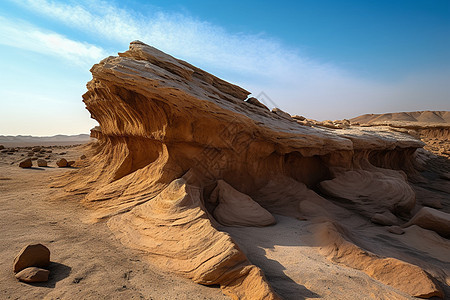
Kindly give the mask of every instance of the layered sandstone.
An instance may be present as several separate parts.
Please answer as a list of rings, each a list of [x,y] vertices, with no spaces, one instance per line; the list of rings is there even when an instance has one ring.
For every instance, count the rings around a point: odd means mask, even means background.
[[[424,148],[434,153],[445,157],[450,158],[450,111],[418,111],[416,112],[386,113],[387,114],[368,114],[357,117],[350,120],[353,124],[357,124],[361,126],[389,126],[393,130],[406,133],[421,139],[426,145]]]
[[[309,124],[278,109],[270,111],[255,98],[248,98],[249,92],[136,40],[130,44],[130,49],[116,57],[108,57],[91,68],[93,78],[87,85],[88,91],[82,96],[87,108],[100,126],[92,130],[92,136],[98,139],[83,168],[60,182],[70,192],[87,194],[82,203],[92,210],[91,221],[107,220],[110,228],[125,245],[145,251],[151,261],[161,267],[203,284],[219,284],[225,293],[236,299],[275,299],[279,296],[272,290],[261,269],[253,265],[229,235],[222,231],[223,226],[269,226],[275,223],[274,213],[305,219],[326,226],[327,222],[348,209],[357,211],[367,221],[378,214],[393,214],[403,222],[409,219],[418,207],[415,193],[406,176],[417,176],[415,151],[425,144],[408,134],[376,127],[331,128]],[[444,282],[448,279],[439,267],[430,267],[431,275],[421,267],[397,260],[373,256],[358,246],[359,239],[339,241],[349,251],[339,252],[340,259],[336,261],[357,269],[366,269],[370,264],[368,275],[403,292],[422,297],[443,296],[442,290],[433,275]],[[412,281],[418,280],[423,288],[412,288],[411,281],[392,281],[388,277],[399,272],[403,274],[416,274]],[[364,253],[360,262],[345,263],[361,256],[357,253]],[[387,262],[390,270],[385,274],[380,270]],[[336,238],[328,238],[330,246]]]

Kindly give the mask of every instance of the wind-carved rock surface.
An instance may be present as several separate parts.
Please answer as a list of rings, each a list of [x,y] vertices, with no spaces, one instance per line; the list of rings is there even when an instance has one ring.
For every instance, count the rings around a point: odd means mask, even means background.
[[[124,245],[144,250],[152,263],[205,285],[219,284],[225,293],[234,299],[275,299],[279,297],[270,286],[262,270],[251,263],[223,226],[268,226],[277,222],[272,213],[305,219],[326,226],[336,218],[335,212],[340,213],[348,208],[359,211],[368,223],[375,214],[394,214],[405,222],[417,209],[415,194],[407,180],[407,175],[416,176],[415,151],[425,144],[410,135],[372,127],[333,129],[304,123],[298,116],[292,117],[278,109],[270,111],[255,98],[248,98],[249,92],[136,40],[130,44],[130,49],[116,57],[108,57],[91,68],[93,78],[87,85],[88,91],[82,96],[86,107],[100,126],[93,129],[91,136],[98,138],[84,167],[59,182],[68,192],[87,193],[82,203],[92,210],[91,221],[108,220],[108,225]],[[336,262],[358,269],[371,265],[368,275],[403,292],[422,297],[442,296],[442,290],[433,275],[445,283],[449,275],[437,267],[426,269],[397,260],[378,258],[356,246],[358,239],[346,240],[335,230],[331,238],[325,238],[330,246],[337,240],[346,245],[347,253],[335,249],[328,252]],[[400,270],[406,279],[408,272],[416,272],[422,287],[411,289],[412,282],[391,281],[388,277]],[[384,275],[381,267],[389,260],[389,273]],[[351,262],[351,258],[359,259],[358,252],[364,253],[363,262]]]

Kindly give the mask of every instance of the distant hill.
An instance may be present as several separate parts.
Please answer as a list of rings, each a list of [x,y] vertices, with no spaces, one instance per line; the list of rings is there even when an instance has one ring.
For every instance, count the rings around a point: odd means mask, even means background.
[[[44,146],[55,145],[66,145],[81,144],[89,142],[91,139],[89,134],[80,134],[76,135],[62,135],[48,136],[40,137],[27,135],[27,136],[22,135],[14,136],[8,136],[0,135],[0,144],[8,147],[21,146],[29,146],[40,145]]]
[[[374,124],[396,122],[404,122],[437,123],[450,123],[450,111],[418,111],[414,112],[401,112],[395,113],[373,114],[367,114],[350,119],[351,122],[353,123],[357,122],[361,124]]]

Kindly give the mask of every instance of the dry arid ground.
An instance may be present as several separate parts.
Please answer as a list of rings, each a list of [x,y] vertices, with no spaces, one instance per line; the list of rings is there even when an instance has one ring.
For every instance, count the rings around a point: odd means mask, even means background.
[[[29,151],[23,147],[11,155],[0,153],[0,198],[1,206],[0,215],[2,242],[0,246],[1,299],[229,299],[216,287],[208,287],[196,284],[189,280],[169,273],[154,266],[145,258],[145,253],[125,247],[116,239],[103,221],[95,224],[86,221],[89,211],[79,205],[80,196],[67,194],[62,189],[50,188],[52,179],[63,173],[70,173],[80,167],[58,168],[55,163],[59,157],[76,160],[82,164],[78,157],[88,153],[86,146],[48,146],[43,149],[52,150],[49,167],[18,168],[18,162],[24,159]],[[321,255],[311,233],[310,222],[276,214],[277,224],[266,228],[248,227],[221,227],[235,239],[252,263],[262,268],[275,291],[285,299],[413,299],[406,294],[400,292],[369,277],[363,272],[334,264]],[[12,270],[12,260],[22,247],[31,243],[44,243],[51,251],[50,280],[46,283],[26,284],[15,280]],[[372,229],[371,234],[387,239],[397,237],[382,229]],[[450,261],[444,253],[439,259]],[[425,245],[415,245],[420,248]]]
[[[53,151],[48,167],[34,167],[30,169],[18,168],[18,162],[25,158],[29,150],[21,148],[12,155],[0,153],[0,224],[2,241],[0,245],[0,299],[226,299],[218,289],[198,285],[187,279],[171,275],[148,264],[143,257],[141,252],[123,247],[115,238],[105,223],[87,224],[82,221],[87,212],[79,204],[79,196],[75,195],[65,196],[63,191],[49,187],[54,176],[66,172],[71,172],[77,168],[58,168],[55,163],[57,158],[78,159],[84,152],[82,147],[57,146],[44,148]],[[14,276],[12,269],[13,259],[23,246],[32,243],[42,243],[51,250],[50,280],[46,283],[27,284],[19,282]]]

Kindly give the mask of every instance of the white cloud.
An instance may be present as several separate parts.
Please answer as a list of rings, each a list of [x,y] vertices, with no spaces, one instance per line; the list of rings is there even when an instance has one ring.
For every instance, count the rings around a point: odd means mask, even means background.
[[[394,83],[383,83],[361,78],[331,64],[325,64],[311,58],[295,49],[291,49],[273,39],[263,35],[251,35],[230,33],[222,28],[179,13],[168,13],[160,11],[148,12],[146,16],[139,12],[125,10],[103,1],[81,1],[66,3],[47,0],[17,0],[23,7],[82,31],[94,39],[101,37],[100,44],[106,40],[124,45],[136,39],[152,45],[176,57],[181,58],[252,91],[257,95],[261,90],[271,97],[278,106],[292,113],[301,114],[318,119],[341,118],[355,116],[362,113],[430,109],[450,109],[448,102],[450,90],[444,82],[450,78],[449,74],[429,75],[420,74],[413,78],[403,78]],[[102,52],[86,45],[81,43],[81,48],[95,56],[100,56]],[[41,37],[40,41],[47,40]]]
[[[11,20],[0,16],[0,44],[48,55],[56,56],[80,65],[84,67],[91,65],[106,56],[106,52],[102,48],[83,42],[74,41],[60,34],[44,30],[21,20]]]

